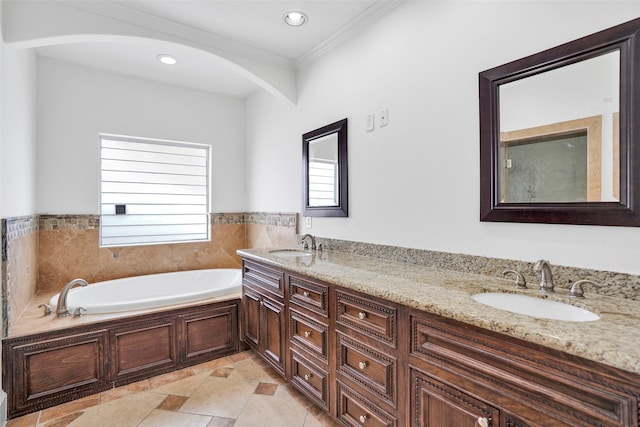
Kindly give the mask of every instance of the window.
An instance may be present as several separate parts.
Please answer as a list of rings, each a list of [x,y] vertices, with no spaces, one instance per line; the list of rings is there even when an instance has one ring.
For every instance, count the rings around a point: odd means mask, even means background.
[[[209,206],[210,180],[210,145],[100,134],[101,164],[101,202],[100,243],[102,247],[201,241],[207,241],[210,237]]]

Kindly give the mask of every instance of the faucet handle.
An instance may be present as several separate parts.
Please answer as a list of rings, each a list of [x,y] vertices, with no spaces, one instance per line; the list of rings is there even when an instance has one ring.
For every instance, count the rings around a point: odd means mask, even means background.
[[[586,283],[591,284],[598,286],[600,285],[596,282],[589,280],[578,280],[572,284],[569,294],[570,297],[580,298],[584,298],[584,291],[582,287],[582,285]]]
[[[44,308],[44,316],[47,316],[52,314],[52,310],[50,306],[47,304],[43,304],[45,303],[38,305],[38,308]]]
[[[75,310],[73,315],[75,319],[75,317],[79,317],[83,315],[83,312],[85,312],[88,310],[84,307],[82,306],[75,308]]]
[[[514,274],[515,276],[514,283],[516,288],[520,289],[524,289],[527,288],[526,284],[526,280],[523,275],[519,272],[515,270],[506,270],[501,273],[504,275],[510,274]]]

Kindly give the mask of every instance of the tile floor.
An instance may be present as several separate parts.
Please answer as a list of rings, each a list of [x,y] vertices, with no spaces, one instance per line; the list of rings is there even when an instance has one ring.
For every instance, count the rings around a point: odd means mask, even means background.
[[[240,353],[114,389],[11,420],[6,427],[58,427],[69,426],[108,427],[221,427],[332,427],[336,426],[330,418],[287,383],[271,368],[250,351]]]

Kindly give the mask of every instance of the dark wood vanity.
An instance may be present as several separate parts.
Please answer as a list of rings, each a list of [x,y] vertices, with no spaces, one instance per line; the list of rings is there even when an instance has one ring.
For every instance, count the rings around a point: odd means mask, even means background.
[[[640,426],[640,375],[575,356],[556,350],[409,307],[250,259],[245,258],[243,264],[243,336],[245,341],[290,382],[343,426],[492,426],[497,427]]]

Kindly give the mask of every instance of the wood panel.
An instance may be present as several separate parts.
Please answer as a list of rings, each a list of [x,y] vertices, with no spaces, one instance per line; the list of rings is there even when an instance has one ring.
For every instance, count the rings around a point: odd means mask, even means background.
[[[2,346],[3,389],[8,393],[8,417],[12,418],[105,390],[113,387],[239,351],[239,332],[237,322],[239,299],[124,318],[41,333],[3,339]],[[177,326],[179,321],[182,326],[179,332]]]
[[[179,329],[181,360],[183,364],[197,363],[203,360],[210,359],[216,355],[239,350],[238,318],[237,305],[229,305],[206,311],[179,317]]]
[[[106,373],[105,365],[106,361],[107,338],[105,330],[92,333],[66,336],[50,340],[44,340],[12,346],[10,343],[5,351],[12,355],[10,361],[5,358],[3,377],[5,388],[9,397],[9,414],[23,414],[56,404],[60,398],[68,400],[74,397],[86,395],[96,390],[102,391],[110,387]]]

